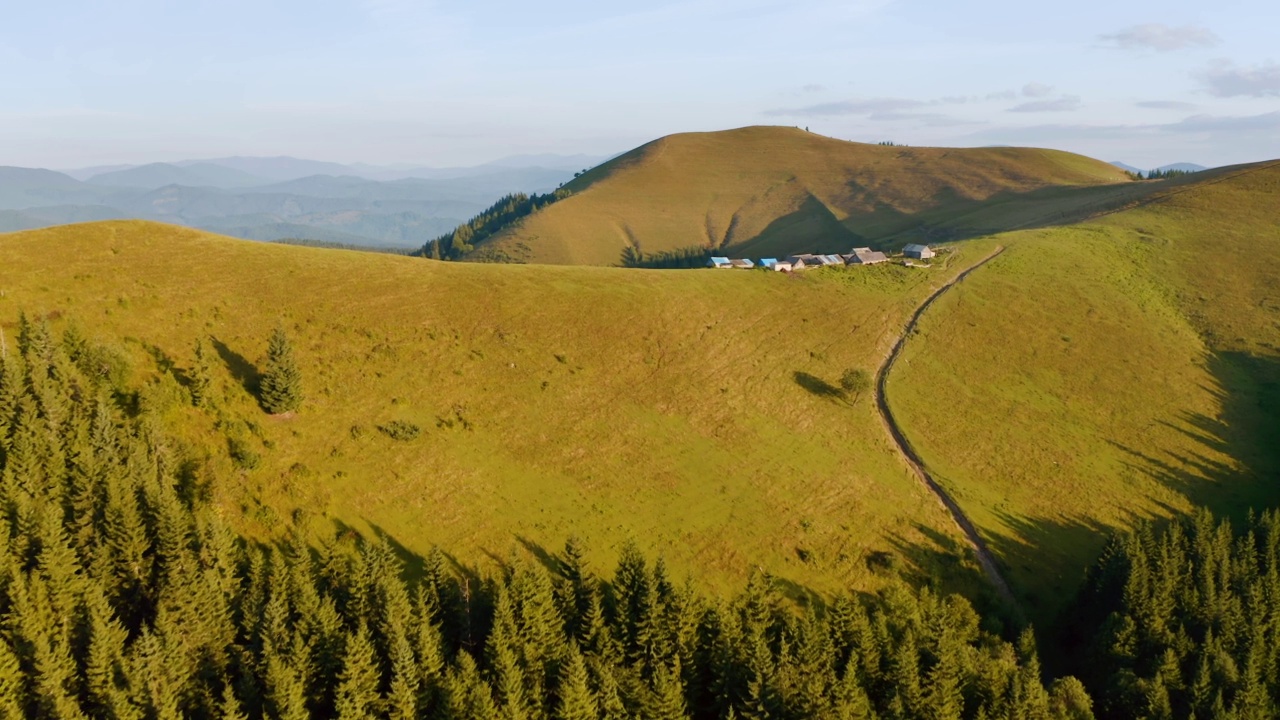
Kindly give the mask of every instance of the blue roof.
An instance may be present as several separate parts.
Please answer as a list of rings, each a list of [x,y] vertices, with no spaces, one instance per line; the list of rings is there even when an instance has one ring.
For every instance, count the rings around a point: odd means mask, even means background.
[[[762,258],[759,264],[765,266],[772,266],[777,264],[778,260],[775,258]]]
[[[718,263],[726,263],[730,262],[728,257],[720,257],[714,256],[709,259],[713,262]]]

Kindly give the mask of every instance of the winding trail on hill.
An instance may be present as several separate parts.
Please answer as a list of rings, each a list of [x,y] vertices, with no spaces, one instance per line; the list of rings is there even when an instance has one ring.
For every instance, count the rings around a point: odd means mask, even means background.
[[[928,471],[923,460],[908,440],[889,407],[886,389],[888,376],[899,358],[908,338],[912,335],[925,311],[946,292],[1005,251],[1005,246],[1000,246],[988,255],[937,289],[915,310],[877,374],[874,389],[877,409],[884,425],[909,468],[949,513],[975,550],[979,563],[996,593],[1020,617],[1021,612],[1017,602],[1007,583],[1001,574],[995,559],[976,527],[959,505]]]

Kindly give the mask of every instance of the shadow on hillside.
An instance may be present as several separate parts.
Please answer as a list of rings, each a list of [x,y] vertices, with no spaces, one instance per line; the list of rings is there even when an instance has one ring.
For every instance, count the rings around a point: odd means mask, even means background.
[[[1280,359],[1237,353],[1223,353],[1212,356],[1209,362],[1221,411],[1217,418],[1190,413],[1168,423],[1203,447],[1204,452],[1162,453],[1151,448],[1134,448],[1112,443],[1128,454],[1130,468],[1185,496],[1192,503],[1239,522],[1251,511],[1280,506]],[[1165,523],[1167,517],[1181,517],[1182,510],[1167,506],[1159,517],[1128,511],[1116,527],[1082,519],[1030,519],[999,512],[999,528],[985,528],[983,534],[1027,619],[1049,632],[1060,633],[1071,626],[1073,618],[1060,614],[1074,598],[1086,571],[1115,532],[1124,532],[1143,522]],[[917,527],[929,540],[923,543],[893,538],[896,549],[909,566],[900,572],[908,580],[966,594],[980,608],[992,608],[994,599],[970,548],[957,546],[957,540]],[[1220,452],[1235,459],[1237,465],[1224,464],[1209,457]],[[1073,565],[1077,558],[1089,558],[1083,565]]]
[[[791,248],[794,253],[796,248],[806,248],[803,252],[826,253],[847,253],[852,248],[866,244],[866,239],[841,223],[827,206],[810,193],[796,210],[775,219],[756,235],[746,239],[734,241],[718,248],[717,252],[724,252],[736,257],[770,256],[783,253],[777,248]]]
[[[877,200],[875,210],[863,219],[867,224],[883,228],[871,241],[878,246],[893,246],[907,242],[941,243],[975,238],[1013,230],[1052,227],[1077,223],[1091,217],[1126,209],[1157,192],[1175,187],[1166,183],[1135,183],[1070,187],[1054,186],[1023,192],[1005,191],[984,199],[964,197],[953,188],[945,188],[934,195],[920,212],[903,212]],[[872,192],[851,184],[851,191],[867,193]],[[869,203],[875,196],[867,194]]]
[[[994,621],[993,632],[1018,627],[1015,611],[1005,607],[985,577],[973,548],[958,535],[948,535],[917,522],[913,527],[926,539],[917,543],[895,534],[888,539],[897,553],[873,553],[866,558],[867,567],[878,575],[898,577],[916,588],[927,587],[937,593],[962,595],[968,599],[983,617]]]
[[[900,210],[879,199],[880,188],[865,188],[853,181],[848,185],[854,199],[847,207],[859,207],[842,223],[825,204],[811,195],[795,210],[777,218],[755,235],[718,246],[717,252],[733,256],[767,256],[779,253],[782,247],[820,253],[843,253],[858,245],[889,249],[910,242],[942,243],[970,239],[1013,230],[1041,228],[1075,224],[1088,218],[1131,208],[1153,194],[1175,188],[1177,182],[1125,183],[1071,187],[1053,186],[1025,192],[1004,191],[984,199],[968,198],[952,188],[943,188],[913,211]]]
[[[1150,449],[1116,445],[1130,456],[1130,467],[1184,495],[1193,503],[1238,522],[1244,519],[1250,510],[1280,506],[1280,359],[1237,352],[1212,354],[1207,365],[1215,380],[1213,391],[1222,411],[1217,417],[1188,413],[1167,424],[1213,454],[1227,455],[1235,460],[1235,465],[1227,464],[1199,452],[1158,454]]]
[[[235,380],[251,395],[256,394],[260,377],[258,368],[246,358],[233,350],[218,338],[211,336],[211,344]]]

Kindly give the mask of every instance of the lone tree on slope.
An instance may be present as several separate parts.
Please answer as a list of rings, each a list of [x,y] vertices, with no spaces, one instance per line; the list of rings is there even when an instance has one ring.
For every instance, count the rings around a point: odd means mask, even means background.
[[[301,374],[294,359],[292,346],[282,327],[277,327],[269,341],[267,364],[259,385],[259,400],[264,410],[270,414],[280,414],[295,411],[300,407],[302,399]]]
[[[852,395],[855,402],[860,396],[864,392],[871,388],[872,380],[870,373],[864,369],[851,369],[845,371],[841,378],[840,383],[842,389],[847,396]]]

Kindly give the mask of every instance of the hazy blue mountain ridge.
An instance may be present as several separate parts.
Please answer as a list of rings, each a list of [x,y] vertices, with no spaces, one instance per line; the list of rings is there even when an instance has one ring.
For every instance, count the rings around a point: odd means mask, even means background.
[[[0,232],[103,219],[136,218],[170,222],[255,240],[299,239],[369,246],[418,247],[484,209],[501,196],[512,192],[547,193],[573,178],[574,169],[520,165],[524,162],[545,161],[571,167],[594,160],[586,156],[527,156],[469,168],[436,169],[405,167],[351,166],[292,158],[233,158],[59,171],[0,166]],[[363,174],[376,174],[386,179],[371,179]],[[437,175],[424,178],[413,173]]]

